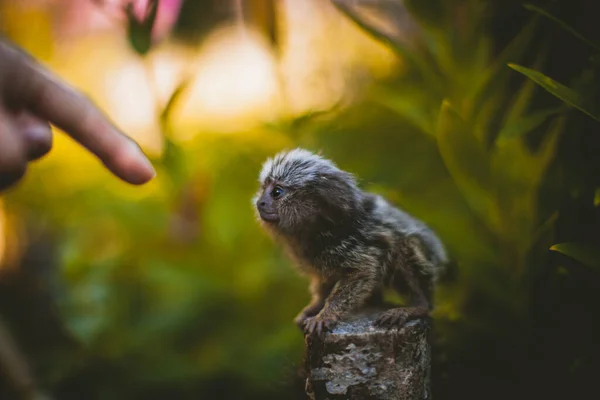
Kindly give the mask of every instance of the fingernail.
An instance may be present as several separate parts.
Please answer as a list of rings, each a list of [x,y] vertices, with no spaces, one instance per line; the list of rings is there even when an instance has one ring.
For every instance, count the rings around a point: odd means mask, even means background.
[[[140,164],[143,168],[143,171],[140,171],[140,177],[141,183],[145,183],[155,178],[157,174],[155,169],[150,161],[144,153],[140,149]]]
[[[130,166],[126,170],[126,180],[130,183],[136,185],[144,184],[153,179],[156,175],[156,171],[150,161],[138,145],[132,142],[129,152],[129,161],[123,164]]]
[[[144,153],[140,151],[140,152],[142,155],[142,161],[145,165],[145,166],[149,171],[150,178],[148,179],[154,179],[152,178],[156,177],[157,173],[154,167],[151,162]]]

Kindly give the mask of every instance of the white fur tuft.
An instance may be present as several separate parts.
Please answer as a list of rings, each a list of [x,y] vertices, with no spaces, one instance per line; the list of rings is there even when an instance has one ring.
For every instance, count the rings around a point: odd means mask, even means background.
[[[312,179],[320,172],[327,169],[337,169],[337,166],[331,161],[324,158],[320,155],[301,148],[283,151],[270,158],[264,163],[258,180],[263,184],[268,177],[275,179],[279,179],[285,176],[288,170],[293,163],[299,161],[306,162],[306,166],[303,170],[303,178],[308,179]]]

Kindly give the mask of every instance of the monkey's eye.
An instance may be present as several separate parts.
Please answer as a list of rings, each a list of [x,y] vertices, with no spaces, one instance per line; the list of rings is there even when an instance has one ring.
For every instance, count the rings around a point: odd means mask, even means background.
[[[272,190],[270,194],[273,199],[277,199],[281,197],[284,193],[284,189],[278,186],[275,186]]]

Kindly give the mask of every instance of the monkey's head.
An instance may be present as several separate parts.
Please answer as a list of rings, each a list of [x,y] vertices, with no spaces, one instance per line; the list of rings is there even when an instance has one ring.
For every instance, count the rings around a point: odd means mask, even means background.
[[[334,163],[304,149],[296,149],[282,152],[267,160],[263,165],[259,180],[261,187],[254,199],[257,215],[268,228],[284,234],[293,234],[303,231],[318,229],[321,224],[332,224],[343,223],[347,218],[351,218],[360,205],[361,193],[352,175],[339,169]]]

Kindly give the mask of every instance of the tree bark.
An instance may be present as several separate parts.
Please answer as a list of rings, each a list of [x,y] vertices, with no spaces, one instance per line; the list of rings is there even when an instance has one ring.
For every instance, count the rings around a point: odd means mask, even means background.
[[[306,392],[309,399],[316,400],[353,399],[368,400],[431,400],[430,380],[431,350],[429,340],[430,322],[422,319],[411,321],[399,328],[386,329],[375,327],[373,323],[379,313],[371,313],[340,324],[322,338],[307,337],[305,367],[307,376],[306,383]]]

